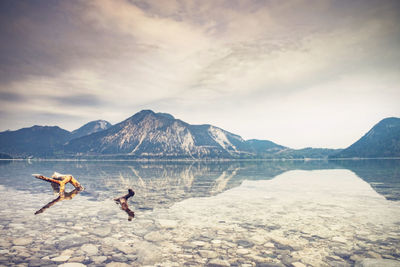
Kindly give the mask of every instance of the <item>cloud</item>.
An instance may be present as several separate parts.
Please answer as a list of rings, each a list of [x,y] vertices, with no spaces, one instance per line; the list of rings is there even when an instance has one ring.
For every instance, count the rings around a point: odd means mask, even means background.
[[[39,2],[1,2],[0,33],[4,41],[0,43],[0,114],[4,129],[45,122],[41,114],[53,114],[65,128],[72,129],[89,120],[102,118],[117,123],[143,108],[169,112],[191,123],[212,123],[249,138],[273,139],[286,145],[297,146],[342,146],[380,116],[399,116],[400,110],[394,104],[384,105],[399,97],[398,84],[400,52],[399,1],[246,1],[225,0],[207,1],[168,0],[164,1],[116,0]],[[333,142],[330,127],[347,127],[365,115],[372,116],[351,133],[344,133],[338,142]],[[319,127],[317,122],[327,118],[332,121]],[[286,132],[298,131],[299,137],[289,137]],[[344,110],[351,110],[352,116],[348,116]],[[22,113],[32,114],[25,118]],[[366,100],[357,104],[357,99]],[[60,105],[65,105],[66,109],[60,109]]]

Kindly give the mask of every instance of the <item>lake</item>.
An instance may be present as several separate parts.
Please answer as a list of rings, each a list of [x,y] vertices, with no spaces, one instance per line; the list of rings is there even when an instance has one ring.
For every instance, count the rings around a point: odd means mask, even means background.
[[[400,266],[400,160],[317,161],[246,161],[192,162],[56,161],[0,161],[0,265],[11,266],[144,266],[296,266]],[[54,171],[73,175],[85,187],[84,191],[65,200],[46,205],[58,197],[47,182],[34,178],[30,174],[39,173],[50,177]],[[132,221],[113,199],[126,194],[131,187],[136,193],[128,200],[129,208],[136,213]],[[66,192],[71,192],[74,188],[68,184]]]

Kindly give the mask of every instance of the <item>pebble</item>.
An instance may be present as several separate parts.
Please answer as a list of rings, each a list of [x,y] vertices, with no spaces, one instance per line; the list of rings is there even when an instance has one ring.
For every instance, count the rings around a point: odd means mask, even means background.
[[[124,243],[120,243],[122,244],[119,244],[116,248],[122,252],[126,254],[130,254],[135,253],[136,249],[132,247],[129,245]]]
[[[359,255],[352,255],[350,258],[351,260],[355,262],[359,261],[363,261],[361,260],[364,258]]]
[[[85,256],[79,256],[77,257],[72,257],[68,260],[71,262],[83,262],[85,260]]]
[[[106,237],[102,239],[102,242],[107,245],[112,246],[113,246],[119,243],[120,242],[116,239],[111,237]]]
[[[92,230],[92,233],[96,235],[101,237],[105,237],[109,235],[111,233],[112,229],[113,228],[109,227],[105,226],[107,227],[99,227]]]
[[[38,266],[38,267],[50,265],[54,265],[54,263],[49,260],[35,259],[33,259],[29,261],[29,266],[35,267]]]
[[[348,241],[344,238],[342,237],[338,237],[336,236],[332,238],[332,241],[343,243],[345,243]]]
[[[92,256],[97,254],[98,253],[98,249],[97,246],[96,246],[92,244],[85,244],[81,246],[81,250],[85,252],[87,255]]]
[[[293,265],[291,266],[296,267],[305,267],[307,266],[300,262],[295,262],[291,264]]]
[[[63,263],[65,264],[58,265],[58,267],[86,267],[86,265],[81,263],[75,262],[69,262],[67,263]]]
[[[381,255],[373,251],[370,251],[366,254],[372,258],[381,259],[382,258]]]
[[[193,244],[193,245],[202,247],[206,245],[207,243],[203,241],[195,241],[191,243]]]
[[[237,251],[237,254],[243,255],[248,254],[251,252],[249,250],[244,248],[239,248],[241,249],[237,249],[236,253]]]
[[[173,228],[177,227],[178,223],[178,222],[174,220],[160,219],[158,221],[159,225],[160,223],[161,228]]]
[[[215,258],[219,257],[218,256],[217,252],[213,251],[205,250],[200,250],[199,253],[201,257],[209,259]]]
[[[221,267],[230,266],[230,263],[228,261],[220,259],[213,259],[208,262],[207,266],[212,267]]]
[[[263,245],[263,246],[267,248],[274,248],[275,246],[273,243],[269,242],[268,242]]]
[[[106,267],[130,267],[130,265],[122,262],[111,262],[107,264],[106,263]]]
[[[70,256],[75,252],[73,250],[69,249],[65,250],[60,254],[62,255],[66,255]]]
[[[60,256],[50,259],[53,261],[58,262],[62,262],[66,261],[71,257],[67,255],[63,255],[65,256]]]
[[[356,262],[355,267],[399,267],[400,265],[400,261],[395,260],[383,259],[374,259],[366,258]]]
[[[103,263],[103,262],[107,260],[107,257],[105,256],[93,256],[95,257],[91,257],[92,261],[96,263],[97,264]]]
[[[85,237],[75,236],[70,236],[63,240],[60,240],[58,243],[58,248],[64,250],[73,247],[80,246],[88,242],[89,240],[89,239]]]
[[[265,238],[263,236],[259,235],[255,235],[249,238],[249,239],[256,244],[260,245],[264,243],[265,242]]]
[[[253,243],[246,240],[238,240],[236,243],[240,246],[244,247],[245,248],[249,248],[254,246],[254,244]]]
[[[17,238],[13,240],[13,244],[17,246],[25,246],[31,243],[32,243],[32,238]]]
[[[149,233],[144,236],[144,239],[148,241],[157,242],[165,239],[164,238],[159,232],[154,231]]]

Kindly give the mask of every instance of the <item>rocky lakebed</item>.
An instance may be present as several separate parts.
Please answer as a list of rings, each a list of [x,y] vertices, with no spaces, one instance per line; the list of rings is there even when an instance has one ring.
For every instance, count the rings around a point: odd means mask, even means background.
[[[283,173],[271,180],[259,181],[244,181],[238,186],[209,196],[175,199],[179,192],[175,191],[170,202],[163,186],[149,191],[145,194],[139,190],[129,203],[130,207],[135,213],[135,218],[128,222],[128,217],[111,198],[99,198],[95,200],[90,195],[80,194],[69,200],[61,201],[37,216],[33,213],[55,197],[48,193],[22,191],[0,185],[0,266],[214,266],[292,266],[296,267],[313,266],[400,266],[400,202],[387,200],[372,189],[370,185],[348,170],[325,170],[303,171],[298,170]]]

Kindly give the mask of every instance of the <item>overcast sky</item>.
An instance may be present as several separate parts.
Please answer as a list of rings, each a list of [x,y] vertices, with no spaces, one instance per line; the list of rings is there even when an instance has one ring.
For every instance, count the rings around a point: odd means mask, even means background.
[[[0,1],[0,131],[38,125],[56,125],[71,131],[92,120],[103,119],[115,124],[143,109],[169,113],[191,124],[212,124],[239,135],[246,139],[267,139],[282,145],[298,148],[311,147],[345,148],[355,141],[381,119],[392,116],[400,117],[400,1],[339,0],[335,1],[309,0],[235,1],[142,0],[22,1]]]

